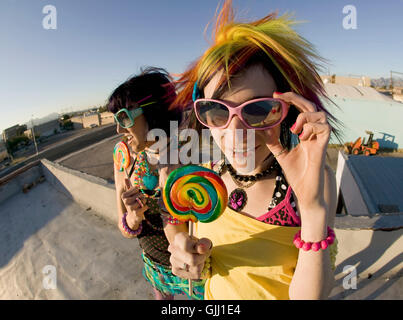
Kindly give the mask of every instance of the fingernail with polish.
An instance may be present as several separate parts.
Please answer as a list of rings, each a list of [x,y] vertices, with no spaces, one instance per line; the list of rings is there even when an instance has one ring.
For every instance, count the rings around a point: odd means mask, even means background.
[[[282,95],[282,93],[280,92],[273,92],[277,95]]]
[[[137,201],[142,208],[144,207],[144,206],[142,202],[139,198],[136,198]]]
[[[294,130],[296,126],[296,122],[291,126],[290,130],[293,131]]]
[[[304,132],[301,132],[301,134],[299,134],[299,139],[301,139],[301,137],[302,137]]]

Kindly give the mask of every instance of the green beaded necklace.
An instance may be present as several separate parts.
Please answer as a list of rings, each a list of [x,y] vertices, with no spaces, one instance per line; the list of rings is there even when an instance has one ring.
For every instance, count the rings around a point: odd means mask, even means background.
[[[138,187],[143,194],[147,197],[158,197],[161,192],[160,187],[157,188],[153,194],[150,194],[150,191],[154,190],[158,183],[158,171],[156,168],[152,174],[151,170],[150,170],[145,151],[141,151],[143,152],[138,153],[134,166],[134,185]]]

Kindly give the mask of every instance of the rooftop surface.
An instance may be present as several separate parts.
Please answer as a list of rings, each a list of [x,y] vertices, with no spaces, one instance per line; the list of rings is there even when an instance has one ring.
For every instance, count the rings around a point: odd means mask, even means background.
[[[351,171],[354,176],[355,180],[359,186],[364,199],[370,213],[389,212],[403,212],[403,158],[380,157],[349,156],[347,164],[350,166]]]
[[[152,292],[142,275],[141,251],[136,239],[127,239],[123,237],[117,227],[88,208],[82,207],[55,189],[46,180],[26,193],[21,192],[0,205],[1,210],[0,221],[0,299],[152,299]],[[57,289],[45,289],[43,283],[45,277],[44,268],[48,265],[54,266],[57,274]]]
[[[399,105],[399,104],[403,107],[400,103],[394,100],[390,97],[377,91],[377,90],[371,87],[358,86],[327,83],[326,82],[325,87],[326,91],[330,98],[334,98],[357,99],[388,102]]]

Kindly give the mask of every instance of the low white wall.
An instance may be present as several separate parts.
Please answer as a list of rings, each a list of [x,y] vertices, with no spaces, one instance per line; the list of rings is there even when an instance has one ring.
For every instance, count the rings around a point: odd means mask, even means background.
[[[18,193],[22,192],[24,185],[29,185],[37,181],[43,174],[42,170],[40,166],[37,165],[27,170],[20,173],[14,177],[9,180],[5,183],[0,184],[0,204],[13,196]],[[6,177],[0,180],[7,179],[7,175]]]
[[[47,181],[59,191],[65,194],[76,202],[83,206],[88,207],[95,211],[111,222],[116,224],[117,218],[117,206],[115,194],[115,189],[114,185],[107,182],[106,180],[73,170],[62,166],[56,163],[46,160],[42,160],[41,163],[43,168],[42,169]]]
[[[339,151],[338,156],[336,175],[337,191],[338,192],[337,197],[341,191],[343,197],[346,209],[348,214],[353,215],[368,215],[369,211],[364,201],[359,188],[346,162],[346,155],[341,151]]]

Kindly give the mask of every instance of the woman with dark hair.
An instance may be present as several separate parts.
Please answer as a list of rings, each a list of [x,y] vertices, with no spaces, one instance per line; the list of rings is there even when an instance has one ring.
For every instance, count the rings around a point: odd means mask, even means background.
[[[195,238],[190,238],[184,225],[166,227],[173,273],[184,278],[198,279],[205,262],[210,256],[211,274],[205,284],[205,299],[316,299],[327,298],[333,285],[332,263],[335,258],[335,235],[332,229],[336,210],[336,186],[334,174],[325,164],[325,154],[331,132],[338,133],[330,123],[337,122],[326,110],[320,98],[327,99],[315,62],[319,57],[309,42],[297,34],[291,27],[295,22],[287,16],[269,15],[259,20],[248,23],[235,22],[231,0],[226,0],[218,17],[212,45],[179,79],[179,94],[173,106],[193,104],[194,118],[198,127],[209,127],[216,143],[225,155],[226,161],[205,164],[220,173],[230,195],[226,211],[216,220],[208,224],[196,223]],[[246,135],[247,130],[253,132],[254,143],[251,149]],[[233,138],[238,130],[243,133],[243,139],[237,144]],[[244,166],[246,159],[254,159],[252,168]]]
[[[166,250],[169,244],[163,230],[163,224],[158,203],[161,195],[161,190],[158,179],[161,167],[158,163],[158,159],[161,153],[167,151],[153,148],[154,141],[147,141],[147,135],[151,129],[163,129],[168,135],[171,121],[181,122],[181,112],[177,110],[169,110],[170,105],[176,97],[175,88],[167,72],[162,69],[150,67],[125,82],[113,91],[108,101],[108,109],[113,112],[117,125],[117,133],[123,134],[131,153],[132,165],[127,176],[115,166],[114,171],[118,212],[118,227],[124,237],[131,238],[137,238],[143,251],[142,257],[144,262],[143,275],[152,286],[157,300],[172,300],[176,294],[187,294],[187,281],[173,275],[169,261],[170,253]],[[203,281],[195,283],[195,289],[192,298],[199,299],[203,298]],[[155,161],[150,161],[152,157]]]

